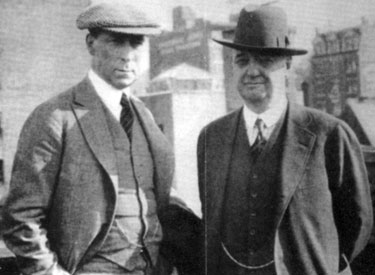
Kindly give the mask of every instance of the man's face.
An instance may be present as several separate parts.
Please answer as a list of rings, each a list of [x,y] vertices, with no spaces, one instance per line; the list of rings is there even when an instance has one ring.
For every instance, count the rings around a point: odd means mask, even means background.
[[[130,86],[137,79],[138,71],[138,61],[140,52],[137,44],[132,46],[126,34],[122,34],[107,32],[101,32],[95,37],[90,34],[87,37],[87,44],[89,51],[92,56],[92,69],[108,83],[119,90]]]
[[[258,54],[240,51],[236,51],[234,58],[234,68],[233,72],[234,82],[237,86],[237,89],[242,98],[249,107],[267,107],[274,96],[275,91],[281,93],[285,93],[286,57],[277,57]]]

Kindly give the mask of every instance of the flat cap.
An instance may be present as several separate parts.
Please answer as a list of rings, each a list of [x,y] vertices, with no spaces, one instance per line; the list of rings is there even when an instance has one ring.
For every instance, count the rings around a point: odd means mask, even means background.
[[[78,17],[76,21],[77,27],[80,29],[92,29],[97,28],[115,32],[142,35],[152,35],[161,33],[160,25],[148,18],[146,14],[140,10],[128,4],[124,1],[114,0],[115,1],[108,0],[101,2],[92,4],[85,9]]]

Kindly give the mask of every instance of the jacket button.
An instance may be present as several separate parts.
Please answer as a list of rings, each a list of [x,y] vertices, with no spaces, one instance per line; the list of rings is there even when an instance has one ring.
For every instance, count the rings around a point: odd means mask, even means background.
[[[256,234],[256,230],[255,229],[251,229],[250,231],[250,235],[253,236]]]
[[[250,212],[250,216],[252,217],[256,217],[257,215],[255,211],[251,211],[253,212]]]
[[[257,198],[258,194],[255,192],[251,192],[251,194],[250,194],[252,198]]]

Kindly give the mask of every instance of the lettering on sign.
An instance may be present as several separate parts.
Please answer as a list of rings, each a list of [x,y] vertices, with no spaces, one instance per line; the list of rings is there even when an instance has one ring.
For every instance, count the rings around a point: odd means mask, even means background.
[[[204,36],[203,32],[199,31],[195,31],[187,34],[183,36],[175,37],[163,41],[158,44],[159,52],[162,55],[166,55],[178,52],[179,51],[183,51],[195,48],[200,47]]]

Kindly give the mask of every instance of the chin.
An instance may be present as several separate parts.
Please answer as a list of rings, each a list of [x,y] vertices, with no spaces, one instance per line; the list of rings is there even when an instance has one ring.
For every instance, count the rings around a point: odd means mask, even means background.
[[[248,91],[241,97],[243,97],[245,101],[255,104],[256,103],[258,104],[263,102],[267,100],[268,98],[268,94],[264,91]]]
[[[123,89],[128,87],[132,85],[135,81],[136,80],[128,80],[124,81],[118,81],[115,86],[115,87],[119,89]]]

